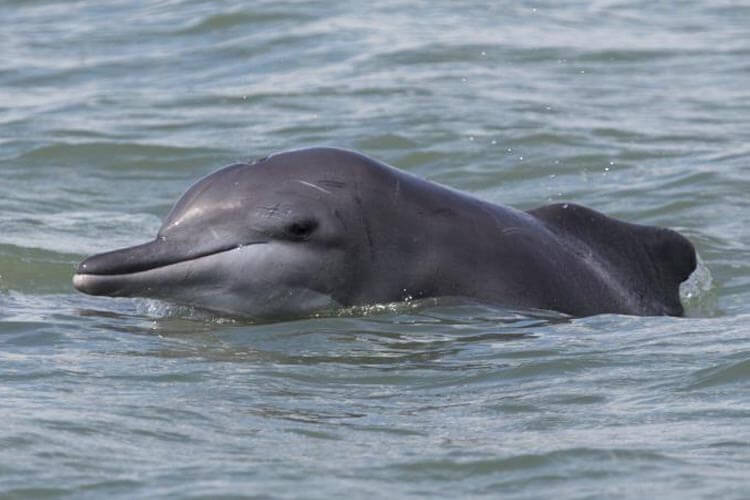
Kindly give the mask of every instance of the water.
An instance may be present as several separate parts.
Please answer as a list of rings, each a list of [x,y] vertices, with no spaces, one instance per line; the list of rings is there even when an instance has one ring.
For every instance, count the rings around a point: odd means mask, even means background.
[[[67,2],[6,0],[0,4],[0,415],[0,496],[9,498],[428,497],[459,498],[746,498],[750,489],[750,327],[750,7],[740,2],[682,2],[677,6],[642,1],[482,2],[231,2]],[[673,227],[693,240],[705,265],[700,276],[684,290],[687,319],[605,316],[577,319],[484,306],[435,303],[390,305],[331,318],[253,325],[157,302],[87,297],[73,291],[70,281],[75,264],[85,255],[151,239],[169,207],[193,180],[227,163],[314,144],[354,148],[416,174],[498,202],[526,209],[553,201],[575,201],[629,221]]]

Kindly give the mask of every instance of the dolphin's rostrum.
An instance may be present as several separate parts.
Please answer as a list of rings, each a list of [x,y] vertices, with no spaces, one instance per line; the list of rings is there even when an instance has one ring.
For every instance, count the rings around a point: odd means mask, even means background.
[[[223,168],[198,181],[175,203],[153,242],[91,256],[80,264],[72,281],[78,290],[95,295],[152,297],[236,315],[262,319],[297,317],[345,306],[395,302],[405,298],[460,297],[516,308],[548,309],[578,316],[606,313],[646,315],[682,315],[678,287],[697,266],[693,244],[674,231],[622,222],[575,204],[548,205],[526,212],[490,203],[403,172],[355,152],[331,148],[314,148],[276,154],[252,164],[238,164]]]

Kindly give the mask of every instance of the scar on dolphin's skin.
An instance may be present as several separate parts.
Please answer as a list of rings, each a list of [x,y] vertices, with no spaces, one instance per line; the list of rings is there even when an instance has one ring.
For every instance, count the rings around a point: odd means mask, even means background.
[[[333,193],[330,191],[310,182],[299,179],[295,181],[303,185],[308,186],[319,191],[329,195]]]
[[[152,297],[252,318],[280,319],[304,316],[343,307],[400,301],[406,296],[423,298],[449,296],[516,308],[548,309],[578,316],[606,313],[645,315],[682,315],[678,286],[696,267],[696,254],[690,241],[672,230],[623,222],[573,203],[549,205],[526,211],[498,205],[416,177],[358,153],[334,148],[313,148],[274,154],[259,162],[227,166],[199,180],[176,202],[153,241],[92,256],[81,262],[72,282],[79,291],[95,295]]]

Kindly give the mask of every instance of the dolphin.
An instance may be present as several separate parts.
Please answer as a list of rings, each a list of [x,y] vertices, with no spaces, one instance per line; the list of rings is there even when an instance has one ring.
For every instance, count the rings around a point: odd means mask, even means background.
[[[153,241],[88,257],[80,263],[72,280],[76,290],[94,295],[155,298],[233,315],[268,320],[301,317],[345,307],[440,297],[458,297],[515,308],[552,310],[575,316],[615,313],[634,315],[683,315],[678,286],[697,268],[694,246],[674,230],[626,223],[573,203],[551,204],[527,211],[494,204],[412,175],[358,153],[334,148],[311,148],[279,153],[251,163],[233,164],[204,177],[193,184],[171,209]]]

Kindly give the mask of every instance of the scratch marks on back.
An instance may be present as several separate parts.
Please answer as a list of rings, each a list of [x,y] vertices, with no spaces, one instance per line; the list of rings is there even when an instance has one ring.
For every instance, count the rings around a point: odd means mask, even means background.
[[[320,185],[333,189],[341,189],[346,187],[346,183],[342,181],[333,179],[321,179],[316,182]]]
[[[301,184],[312,188],[329,195],[333,193],[330,191],[315,184],[306,181],[300,180],[299,179],[295,181]]]

